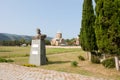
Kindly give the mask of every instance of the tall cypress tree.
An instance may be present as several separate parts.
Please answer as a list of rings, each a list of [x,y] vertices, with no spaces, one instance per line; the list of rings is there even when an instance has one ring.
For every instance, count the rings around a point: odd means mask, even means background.
[[[95,26],[95,30],[97,42],[98,47],[101,52],[105,53],[116,54],[120,54],[120,0],[96,0],[96,15]]]
[[[82,19],[81,29],[80,36],[80,40],[82,49],[86,51],[92,52],[96,50],[97,50],[96,41],[94,29],[94,24],[95,18],[92,2],[92,0],[84,0],[83,6]]]

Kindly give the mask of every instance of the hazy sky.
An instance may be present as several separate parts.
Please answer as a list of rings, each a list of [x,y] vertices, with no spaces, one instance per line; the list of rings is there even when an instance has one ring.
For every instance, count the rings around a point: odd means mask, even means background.
[[[82,8],[83,0],[0,0],[0,33],[9,33],[21,35],[36,35],[36,28],[40,28],[43,35],[44,34],[45,34],[50,37],[54,37],[56,33],[58,31],[63,33],[63,37],[66,39],[67,38],[71,38],[75,37],[79,34],[80,30],[82,14]]]

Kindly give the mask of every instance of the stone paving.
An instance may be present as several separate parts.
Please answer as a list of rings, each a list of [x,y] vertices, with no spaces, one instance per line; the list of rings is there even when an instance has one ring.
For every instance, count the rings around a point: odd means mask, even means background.
[[[84,76],[85,75],[73,74],[64,72],[60,72],[51,70],[47,70],[39,68],[33,68],[21,66],[14,64],[4,63],[0,63],[0,80],[106,80],[108,79],[99,78]]]

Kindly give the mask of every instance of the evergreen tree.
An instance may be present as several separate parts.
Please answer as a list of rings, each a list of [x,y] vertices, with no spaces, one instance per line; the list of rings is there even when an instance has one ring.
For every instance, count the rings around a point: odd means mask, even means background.
[[[97,50],[96,41],[94,29],[93,25],[94,26],[95,18],[92,2],[92,0],[84,0],[83,6],[82,21],[81,28],[80,37],[80,41],[82,49],[86,51],[92,52],[96,50]]]
[[[101,52],[104,53],[116,54],[120,54],[120,0],[96,0],[96,17],[95,26],[95,30],[97,42],[98,47]]]

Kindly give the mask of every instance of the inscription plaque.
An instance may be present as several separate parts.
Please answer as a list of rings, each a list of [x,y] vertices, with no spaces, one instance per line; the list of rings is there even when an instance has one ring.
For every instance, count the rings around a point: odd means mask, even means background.
[[[38,54],[38,51],[32,51],[32,54]]]

